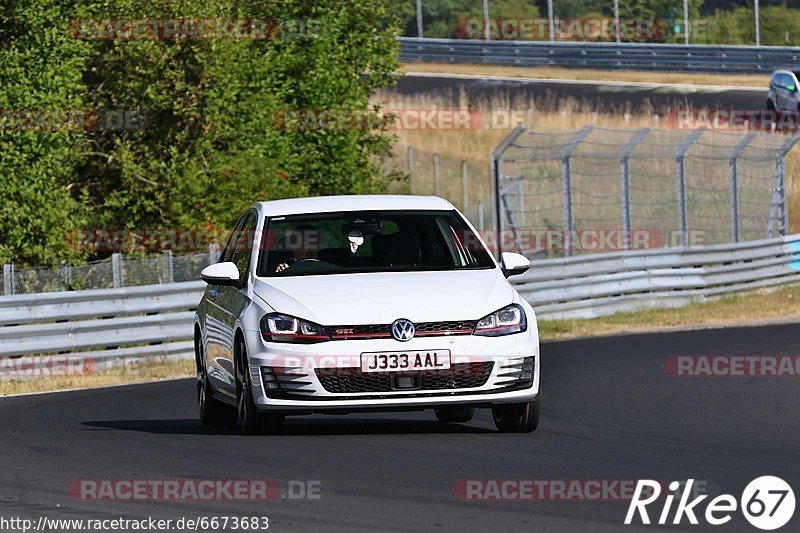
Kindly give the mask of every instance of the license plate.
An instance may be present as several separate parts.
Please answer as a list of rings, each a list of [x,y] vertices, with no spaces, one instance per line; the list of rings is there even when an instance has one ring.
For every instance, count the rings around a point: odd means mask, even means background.
[[[450,369],[450,350],[419,350],[421,351],[361,353],[361,370],[366,373],[371,372],[416,371]]]

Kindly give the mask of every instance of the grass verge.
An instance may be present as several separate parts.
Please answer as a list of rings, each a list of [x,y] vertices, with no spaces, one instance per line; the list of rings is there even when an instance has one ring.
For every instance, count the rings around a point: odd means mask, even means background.
[[[486,76],[494,76],[586,81],[642,82],[660,84],[682,84],[747,87],[766,89],[769,83],[769,74],[713,74],[670,72],[650,72],[618,70],[583,69],[547,67],[525,67],[438,63],[405,63],[403,72],[418,72]]]
[[[165,379],[191,377],[195,374],[194,360],[177,360],[157,359],[112,366],[95,372],[75,375],[69,375],[38,377],[0,381],[0,396],[72,389],[92,388],[141,382],[156,381]]]
[[[731,326],[775,322],[800,321],[800,285],[794,285],[768,292],[764,290],[740,296],[731,295],[711,302],[694,303],[678,308],[657,308],[590,319],[538,320],[541,340],[551,340],[614,335],[669,329],[690,329],[702,327]]]

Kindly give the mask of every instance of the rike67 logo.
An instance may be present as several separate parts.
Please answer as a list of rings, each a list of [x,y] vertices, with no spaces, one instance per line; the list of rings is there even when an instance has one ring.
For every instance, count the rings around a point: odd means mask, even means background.
[[[698,525],[698,513],[708,524],[717,526],[728,523],[738,507],[750,525],[762,530],[775,530],[787,524],[794,514],[795,506],[795,495],[790,485],[780,478],[773,476],[762,476],[751,481],[744,490],[740,500],[729,494],[721,494],[706,502],[704,514],[700,512],[701,504],[709,495],[699,495],[690,501],[694,479],[690,479],[684,484],[677,481],[671,482],[668,487],[669,491],[663,499],[663,506],[656,523],[662,525],[669,523],[676,525],[681,524],[684,517],[693,525]],[[652,524],[647,507],[662,499],[662,488],[659,482],[652,480],[638,480],[624,523],[628,525],[632,524],[637,514],[642,524]],[[676,495],[679,501],[673,513],[672,508]]]

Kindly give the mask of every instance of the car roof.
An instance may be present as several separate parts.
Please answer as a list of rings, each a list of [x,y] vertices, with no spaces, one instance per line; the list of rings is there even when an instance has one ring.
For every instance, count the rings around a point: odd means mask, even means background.
[[[338,196],[325,196],[287,199],[259,202],[255,204],[265,216],[283,216],[295,214],[347,211],[390,210],[454,210],[454,206],[449,201],[436,196],[392,195],[340,195]]]

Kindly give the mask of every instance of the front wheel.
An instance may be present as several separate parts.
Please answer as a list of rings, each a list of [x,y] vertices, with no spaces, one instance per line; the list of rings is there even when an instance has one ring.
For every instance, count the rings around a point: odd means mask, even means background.
[[[766,103],[766,107],[768,111],[774,111],[776,110],[775,105],[772,99],[770,98],[768,98]]]
[[[236,381],[238,424],[244,434],[261,434],[276,433],[282,428],[284,420],[283,415],[261,413],[257,410],[252,393],[252,382],[244,340],[240,340],[238,345],[236,361]]]
[[[523,403],[503,405],[492,408],[493,417],[497,429],[501,432],[506,432],[529,433],[535,431],[539,424],[541,404],[541,390],[535,401]]]

